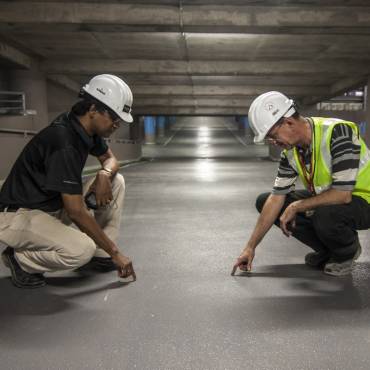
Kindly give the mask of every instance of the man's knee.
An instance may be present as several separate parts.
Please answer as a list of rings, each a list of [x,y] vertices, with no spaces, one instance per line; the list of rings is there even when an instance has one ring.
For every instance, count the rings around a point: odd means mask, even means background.
[[[338,225],[340,222],[340,213],[336,211],[336,207],[332,205],[323,206],[316,208],[312,216],[312,220],[313,226],[318,235],[335,235],[338,231]]]
[[[122,175],[119,173],[118,173],[114,176],[113,183],[112,181],[113,188],[115,188],[119,189],[124,192],[125,190],[125,181],[123,175]]]
[[[94,255],[96,250],[96,246],[94,241],[86,235],[84,234],[80,240],[73,242],[73,248],[69,249],[69,252],[65,253],[63,257],[65,265],[67,269],[72,268],[76,268],[81,266],[89,262]]]
[[[259,213],[261,213],[263,207],[267,199],[270,194],[269,192],[267,193],[263,193],[258,196],[256,200],[255,206]]]

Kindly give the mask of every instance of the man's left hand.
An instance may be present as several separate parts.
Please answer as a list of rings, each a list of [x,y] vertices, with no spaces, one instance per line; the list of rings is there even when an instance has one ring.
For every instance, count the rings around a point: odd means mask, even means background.
[[[295,221],[296,215],[298,211],[296,202],[293,202],[288,206],[280,217],[280,227],[285,235],[288,237],[292,234],[292,231],[295,227]]]
[[[107,205],[108,204],[112,201],[113,197],[112,190],[111,178],[109,177],[111,176],[108,172],[104,171],[99,171],[97,174],[94,182],[90,188],[91,191],[92,189],[95,193],[97,205],[98,207]]]

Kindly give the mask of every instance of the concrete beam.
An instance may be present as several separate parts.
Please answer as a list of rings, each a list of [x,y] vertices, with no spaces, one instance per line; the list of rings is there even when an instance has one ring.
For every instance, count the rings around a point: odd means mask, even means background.
[[[53,75],[49,75],[47,76],[48,80],[49,80],[65,88],[74,92],[79,92],[81,87],[80,85],[68,77],[64,75],[61,75],[55,74]]]
[[[135,97],[147,96],[151,96],[153,97],[166,95],[167,96],[224,96],[224,97],[231,96],[255,96],[267,91],[267,86],[242,86],[238,85],[232,86],[227,85],[223,86],[211,85],[200,86],[180,85],[138,85],[136,86],[132,86],[133,93]],[[283,92],[288,95],[296,96],[319,95],[324,94],[329,92],[329,87],[321,86],[274,86],[275,90]]]
[[[249,107],[226,107],[222,108],[216,107],[197,107],[193,106],[183,107],[171,107],[149,106],[144,106],[140,107],[134,108],[134,114],[137,115],[187,115],[210,116],[237,115],[247,115],[248,113]]]
[[[236,98],[221,99],[217,98],[195,98],[191,97],[185,98],[171,98],[162,97],[160,98],[138,98],[134,99],[133,107],[146,106],[175,106],[192,106],[199,107],[197,106],[206,107],[242,107],[249,106],[253,99],[251,98],[244,98],[240,99]]]
[[[361,86],[365,86],[367,82],[367,76],[361,76],[359,77],[352,77],[340,80],[333,84],[330,88],[330,92],[332,96],[337,96],[342,94],[347,91],[357,88]]]
[[[51,24],[120,24],[133,25],[137,24],[148,25],[152,24],[159,25],[179,25],[179,10],[178,6],[155,5],[136,4],[133,0],[133,4],[122,4],[102,2],[89,3],[85,2],[72,2],[12,1],[12,2],[0,2],[0,23],[19,23],[38,24],[42,23]]]
[[[340,30],[350,30],[354,33],[369,33],[370,8],[366,6],[311,6],[307,5],[291,6],[280,6],[276,5],[266,6],[234,5],[190,5],[182,4],[181,11],[178,5],[137,4],[133,1],[129,4],[123,4],[100,2],[89,3],[85,2],[40,2],[13,1],[0,3],[0,23],[6,24],[10,26],[15,25],[15,29],[19,29],[19,25],[32,23],[38,26],[45,24],[51,24],[56,25],[55,29],[61,31],[61,24],[64,30],[76,25],[83,25],[85,30],[95,31],[112,30],[112,25],[116,31],[130,30],[126,27],[132,27],[137,31],[141,28],[147,31],[151,30],[162,31],[222,32],[245,32],[250,31],[264,33],[282,31],[316,33],[330,33],[337,27],[336,33]]]
[[[359,87],[366,85],[368,76],[355,76],[357,77],[352,77],[339,80],[330,87],[327,92],[318,96],[315,94],[311,94],[314,96],[303,98],[302,103],[305,107],[322,101],[328,100],[334,97],[339,96],[346,92]]]
[[[306,6],[302,5],[298,6],[230,6],[198,5],[196,6],[184,6],[183,19],[184,25],[205,25],[220,26],[224,25],[229,27],[236,26],[280,27],[298,27],[302,28],[307,27],[318,27],[322,28],[333,27],[363,27],[367,28],[370,20],[370,7],[350,7]]]
[[[101,59],[87,59],[50,60],[46,61],[41,64],[41,69],[47,73],[90,74],[106,72],[125,74],[160,74],[167,75],[171,74],[184,75],[268,75],[295,75],[299,76],[309,74],[318,75],[316,74],[345,76],[350,74],[357,75],[364,75],[370,73],[370,64],[366,62],[352,62],[337,60],[329,62],[325,61],[252,61],[206,61],[202,60],[192,61],[117,59],[113,60]]]
[[[32,65],[32,58],[22,52],[11,46],[5,43],[0,41],[0,57],[5,59],[10,62],[15,64],[19,67],[27,69],[30,69]]]

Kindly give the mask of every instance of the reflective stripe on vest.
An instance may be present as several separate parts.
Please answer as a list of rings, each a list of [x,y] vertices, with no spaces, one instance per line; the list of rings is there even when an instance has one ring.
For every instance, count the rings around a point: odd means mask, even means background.
[[[312,163],[314,167],[313,185],[317,195],[330,188],[333,181],[332,176],[332,159],[330,151],[330,145],[333,128],[340,123],[348,125],[358,136],[358,128],[355,123],[338,119],[313,117],[312,118],[314,130],[312,146]],[[359,170],[356,179],[356,184],[352,194],[363,198],[370,204],[370,151],[360,136],[359,140],[361,148]],[[298,159],[298,151],[295,147],[290,150],[283,150],[292,168],[298,173],[300,178],[306,189],[309,187],[303,173],[301,165]]]

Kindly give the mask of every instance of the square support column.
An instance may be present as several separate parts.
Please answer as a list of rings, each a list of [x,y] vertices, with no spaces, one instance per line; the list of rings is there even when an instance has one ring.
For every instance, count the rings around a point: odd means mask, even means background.
[[[35,110],[36,114],[34,121],[34,130],[38,131],[47,126],[49,122],[48,112],[47,95],[47,90],[46,77],[43,73],[39,71],[37,67],[34,67],[30,70],[11,70],[10,75],[9,88],[14,91],[20,91],[25,92],[26,102],[26,109]]]

